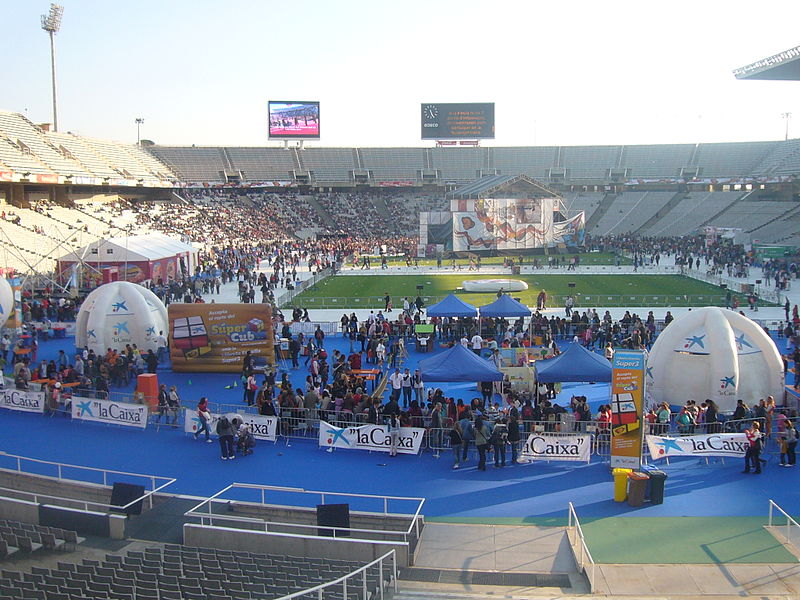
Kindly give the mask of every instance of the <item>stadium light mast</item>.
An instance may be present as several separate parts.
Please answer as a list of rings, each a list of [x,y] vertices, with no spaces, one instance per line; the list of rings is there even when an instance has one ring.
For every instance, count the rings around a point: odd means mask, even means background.
[[[135,119],[135,122],[137,126],[137,145],[141,145],[140,140],[140,128],[143,123],[144,123],[144,119],[140,117],[139,117]]]
[[[792,114],[791,112],[785,112],[781,114],[782,118],[785,120],[785,141],[788,141],[789,127],[789,122],[791,118]]]
[[[52,93],[53,97],[53,127],[54,131],[58,132],[57,101],[57,95],[54,36],[60,29],[64,7],[51,2],[49,13],[46,15],[41,15],[41,28],[49,34],[50,41],[51,55]]]

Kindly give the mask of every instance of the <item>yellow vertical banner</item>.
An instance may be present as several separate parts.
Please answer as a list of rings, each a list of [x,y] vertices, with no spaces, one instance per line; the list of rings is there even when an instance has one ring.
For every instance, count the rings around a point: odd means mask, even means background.
[[[17,277],[13,277],[8,279],[13,295],[13,308],[10,313],[4,327],[11,329],[16,329],[22,327],[23,322],[22,313],[22,279]]]
[[[612,426],[611,455],[611,467],[639,469],[641,465],[641,455],[643,436],[643,412],[645,357],[643,351],[617,350],[614,355],[612,363],[611,400]]]

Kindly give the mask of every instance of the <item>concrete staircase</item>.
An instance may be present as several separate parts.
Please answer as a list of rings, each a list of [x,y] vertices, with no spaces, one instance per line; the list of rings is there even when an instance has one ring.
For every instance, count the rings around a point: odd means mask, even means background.
[[[563,598],[565,594],[584,594],[588,592],[588,581],[577,570],[564,527],[516,526],[426,522],[415,556],[414,567],[400,569],[397,592],[393,597],[402,600],[478,600],[484,598]]]

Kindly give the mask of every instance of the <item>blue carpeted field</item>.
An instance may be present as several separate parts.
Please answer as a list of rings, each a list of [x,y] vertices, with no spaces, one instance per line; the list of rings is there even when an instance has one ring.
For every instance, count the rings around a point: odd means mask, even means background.
[[[436,459],[429,451],[414,457],[340,450],[330,453],[319,449],[314,440],[258,444],[254,455],[221,462],[218,445],[196,441],[178,430],[149,428],[143,431],[78,422],[60,416],[50,417],[0,410],[0,448],[7,453],[76,464],[178,478],[170,489],[175,494],[208,495],[233,482],[294,486],[308,489],[425,497],[424,513],[430,517],[546,519],[565,517],[568,502],[573,502],[582,518],[617,516],[765,516],[769,499],[790,510],[800,504],[800,469],[779,468],[773,459],[761,476],[741,474],[741,461],[730,459],[709,465],[692,460],[663,465],[669,476],[665,504],[636,509],[612,501],[612,483],[607,464],[539,463],[476,471],[474,449],[469,464],[454,472],[450,452]],[[233,375],[209,374],[173,374],[166,368],[158,372],[161,383],[177,384],[184,404],[191,407],[202,394],[217,402],[241,403],[242,387],[226,389],[237,378]],[[593,407],[607,401],[608,388],[604,385],[567,387],[561,397],[567,402],[572,391],[589,396]],[[71,339],[43,343],[38,357],[50,358],[60,349],[73,351]],[[446,393],[468,400],[477,393],[470,384],[446,387]],[[346,350],[347,343],[339,337],[328,337],[326,346]],[[307,374],[302,368],[291,373],[292,381],[299,386]],[[407,366],[413,369],[419,355],[413,355]],[[6,466],[9,459],[0,457],[0,465]]]

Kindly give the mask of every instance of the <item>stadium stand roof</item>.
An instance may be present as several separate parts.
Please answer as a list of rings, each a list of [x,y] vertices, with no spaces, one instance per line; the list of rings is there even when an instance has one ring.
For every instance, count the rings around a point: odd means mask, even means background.
[[[455,199],[477,199],[489,197],[498,192],[514,187],[524,186],[532,188],[539,196],[552,197],[558,197],[557,193],[550,189],[544,184],[533,179],[524,174],[522,175],[492,175],[481,178],[473,182],[463,186],[448,194],[448,197]]]
[[[800,46],[795,47],[772,56],[762,59],[733,71],[735,78],[745,80],[777,80],[800,81]]]

